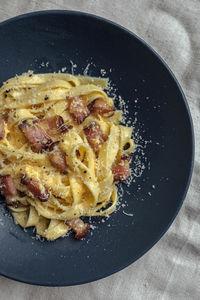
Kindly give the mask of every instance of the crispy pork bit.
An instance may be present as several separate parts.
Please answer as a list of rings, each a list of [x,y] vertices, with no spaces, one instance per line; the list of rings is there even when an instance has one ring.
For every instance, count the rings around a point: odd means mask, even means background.
[[[24,175],[21,180],[21,183],[25,185],[27,185],[28,188],[31,193],[42,202],[47,202],[50,195],[48,192],[48,189],[44,186],[40,184],[38,180],[31,178],[30,178],[25,175]]]
[[[54,116],[46,118],[39,119],[34,122],[39,125],[47,134],[51,136],[60,133],[65,133],[70,130],[74,126],[70,125],[69,126],[65,124],[63,119],[61,116],[57,115]]]
[[[48,148],[48,147],[52,142],[51,138],[50,138],[44,130],[37,125],[28,123],[27,120],[25,120],[19,124],[19,127],[24,134],[26,138],[32,145],[33,149],[37,152],[42,152],[46,149]]]
[[[53,151],[49,153],[49,158],[51,162],[51,163],[54,167],[58,169],[62,172],[66,172],[67,170],[66,156],[64,152],[59,149],[57,145],[59,144],[56,142],[55,142],[53,147],[51,144],[50,149],[50,151]]]
[[[2,118],[6,123],[8,121],[9,117],[8,112],[3,112],[2,114]]]
[[[101,146],[104,142],[105,141],[104,138],[102,131],[98,124],[96,122],[92,122],[87,128],[84,128],[84,132],[86,136],[88,142],[91,147],[94,151],[96,154],[99,151]]]
[[[90,227],[91,226],[87,223],[85,223],[79,218],[75,218],[70,220],[65,221],[65,224],[69,226],[75,233],[75,238],[79,240],[83,238],[88,234]]]
[[[16,208],[21,207],[27,207],[30,205],[25,205],[23,204],[19,201],[14,198],[7,197],[6,200],[6,204],[8,207],[12,207]]]
[[[57,148],[58,144],[59,146],[60,141],[56,141],[56,142],[51,143],[49,147],[48,148],[49,153],[50,152]]]
[[[0,139],[4,138],[5,134],[4,124],[4,120],[2,119],[0,119]]]
[[[101,114],[106,114],[110,113],[109,117],[110,116],[114,114],[115,108],[110,106],[106,102],[99,98],[98,98],[92,102],[89,107],[91,113],[97,113],[103,115]]]
[[[121,156],[121,160],[125,160],[129,162],[131,161],[131,155],[129,154],[124,154]]]
[[[6,200],[6,202],[7,206],[11,206],[15,208],[16,208],[20,207],[25,206],[17,200],[15,198],[16,194],[17,196],[17,191],[15,187],[14,182],[11,176],[9,175],[0,175],[0,191],[3,196],[5,196]]]
[[[79,124],[81,124],[89,114],[90,112],[88,108],[84,99],[80,96],[77,96],[70,99],[69,100],[69,111],[75,121]]]
[[[9,175],[0,175],[0,191],[3,196],[8,197],[15,197],[17,194],[17,190],[16,190],[14,182],[11,176]]]
[[[120,181],[127,180],[129,178],[130,174],[130,170],[129,161],[127,160],[121,160],[120,162],[115,164],[112,169],[112,172],[114,176],[114,181]]]

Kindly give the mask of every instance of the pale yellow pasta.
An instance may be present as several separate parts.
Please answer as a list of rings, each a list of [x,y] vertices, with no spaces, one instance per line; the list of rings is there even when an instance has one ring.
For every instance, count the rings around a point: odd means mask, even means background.
[[[17,207],[9,206],[10,210],[17,223],[24,228],[34,226],[38,234],[52,241],[66,234],[70,229],[64,221],[84,216],[106,216],[115,210],[117,202],[117,191],[112,172],[112,166],[122,155],[131,153],[134,149],[134,143],[131,137],[132,133],[131,128],[119,125],[122,119],[120,111],[116,110],[112,116],[101,115],[92,113],[79,125],[75,122],[68,110],[70,97],[82,96],[88,105],[97,98],[105,101],[108,105],[113,106],[113,99],[107,96],[104,90],[107,86],[107,79],[96,78],[66,74],[35,74],[27,73],[10,79],[4,83],[0,90],[0,115],[6,114],[9,120],[5,122],[5,136],[0,141],[0,175],[12,175],[15,185],[20,194],[16,196],[16,200],[22,204]],[[73,124],[73,128],[62,135],[62,141],[59,145],[66,157],[68,168],[67,175],[61,172],[52,165],[47,152],[39,153],[33,152],[31,146],[18,127],[19,123],[24,120],[34,120],[41,116],[50,117],[57,114],[62,117],[66,124]],[[97,156],[88,142],[83,129],[87,127],[93,122],[98,123],[105,139]],[[41,183],[41,190],[44,184],[50,194],[47,202],[42,202],[31,193],[27,186],[20,183],[23,174]]]

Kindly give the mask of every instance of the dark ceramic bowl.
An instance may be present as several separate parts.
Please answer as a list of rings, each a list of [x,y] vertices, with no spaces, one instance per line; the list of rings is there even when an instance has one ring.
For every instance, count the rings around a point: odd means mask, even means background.
[[[0,210],[0,237],[1,241],[0,254],[0,273],[5,276],[20,281],[32,284],[52,286],[63,286],[87,283],[107,276],[116,272],[131,264],[149,250],[162,236],[170,226],[177,214],[184,200],[190,181],[193,163],[194,143],[192,122],[187,103],[180,86],[172,73],[160,57],[145,43],[131,32],[118,25],[99,17],[79,12],[65,11],[44,11],[23,15],[6,21],[0,24],[0,78],[1,84],[7,79],[30,69],[37,73],[44,72],[55,72],[62,69],[71,72],[70,60],[77,64],[76,74],[83,72],[88,63],[92,62],[87,75],[98,76],[108,76],[117,89],[116,93],[126,100],[130,120],[134,123],[134,136],[139,146],[133,156],[132,166],[136,173],[142,171],[136,167],[139,160],[139,168],[144,164],[145,168],[141,177],[136,177],[129,187],[124,186],[124,192],[119,209],[109,219],[102,223],[101,218],[94,218],[92,222],[96,229],[90,232],[87,238],[82,241],[76,241],[72,235],[52,242],[36,240],[32,229],[25,231],[15,224],[2,203]],[[126,213],[134,215],[127,216]]]

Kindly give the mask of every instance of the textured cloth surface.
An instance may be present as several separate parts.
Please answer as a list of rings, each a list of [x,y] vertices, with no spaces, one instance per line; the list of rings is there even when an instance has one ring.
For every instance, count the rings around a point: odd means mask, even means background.
[[[200,0],[103,0],[30,0],[16,0],[8,1],[0,0],[0,21],[27,12],[49,9],[66,9],[77,10],[96,14],[121,24],[141,37],[155,49],[168,64],[181,84],[187,98],[193,118],[196,141],[196,154],[194,171],[190,187],[182,208],[173,224],[164,236],[146,255],[129,267],[107,278],[81,286],[57,288],[38,287],[24,284],[0,277],[0,299],[30,300],[35,299],[39,300],[64,299],[98,300],[105,299],[119,300],[128,299],[138,300],[147,299],[160,299],[165,300],[170,299],[181,300],[200,299],[200,114]]]

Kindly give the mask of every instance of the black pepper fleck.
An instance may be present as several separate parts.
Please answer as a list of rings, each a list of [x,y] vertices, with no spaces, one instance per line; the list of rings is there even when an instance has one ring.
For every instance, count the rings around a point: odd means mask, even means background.
[[[130,148],[130,143],[126,143],[123,148],[123,150],[126,150]]]
[[[48,100],[50,98],[47,96],[45,96],[44,100]]]
[[[85,173],[87,173],[86,169],[84,172]]]
[[[29,74],[29,77],[33,76],[31,75],[33,74]]]

